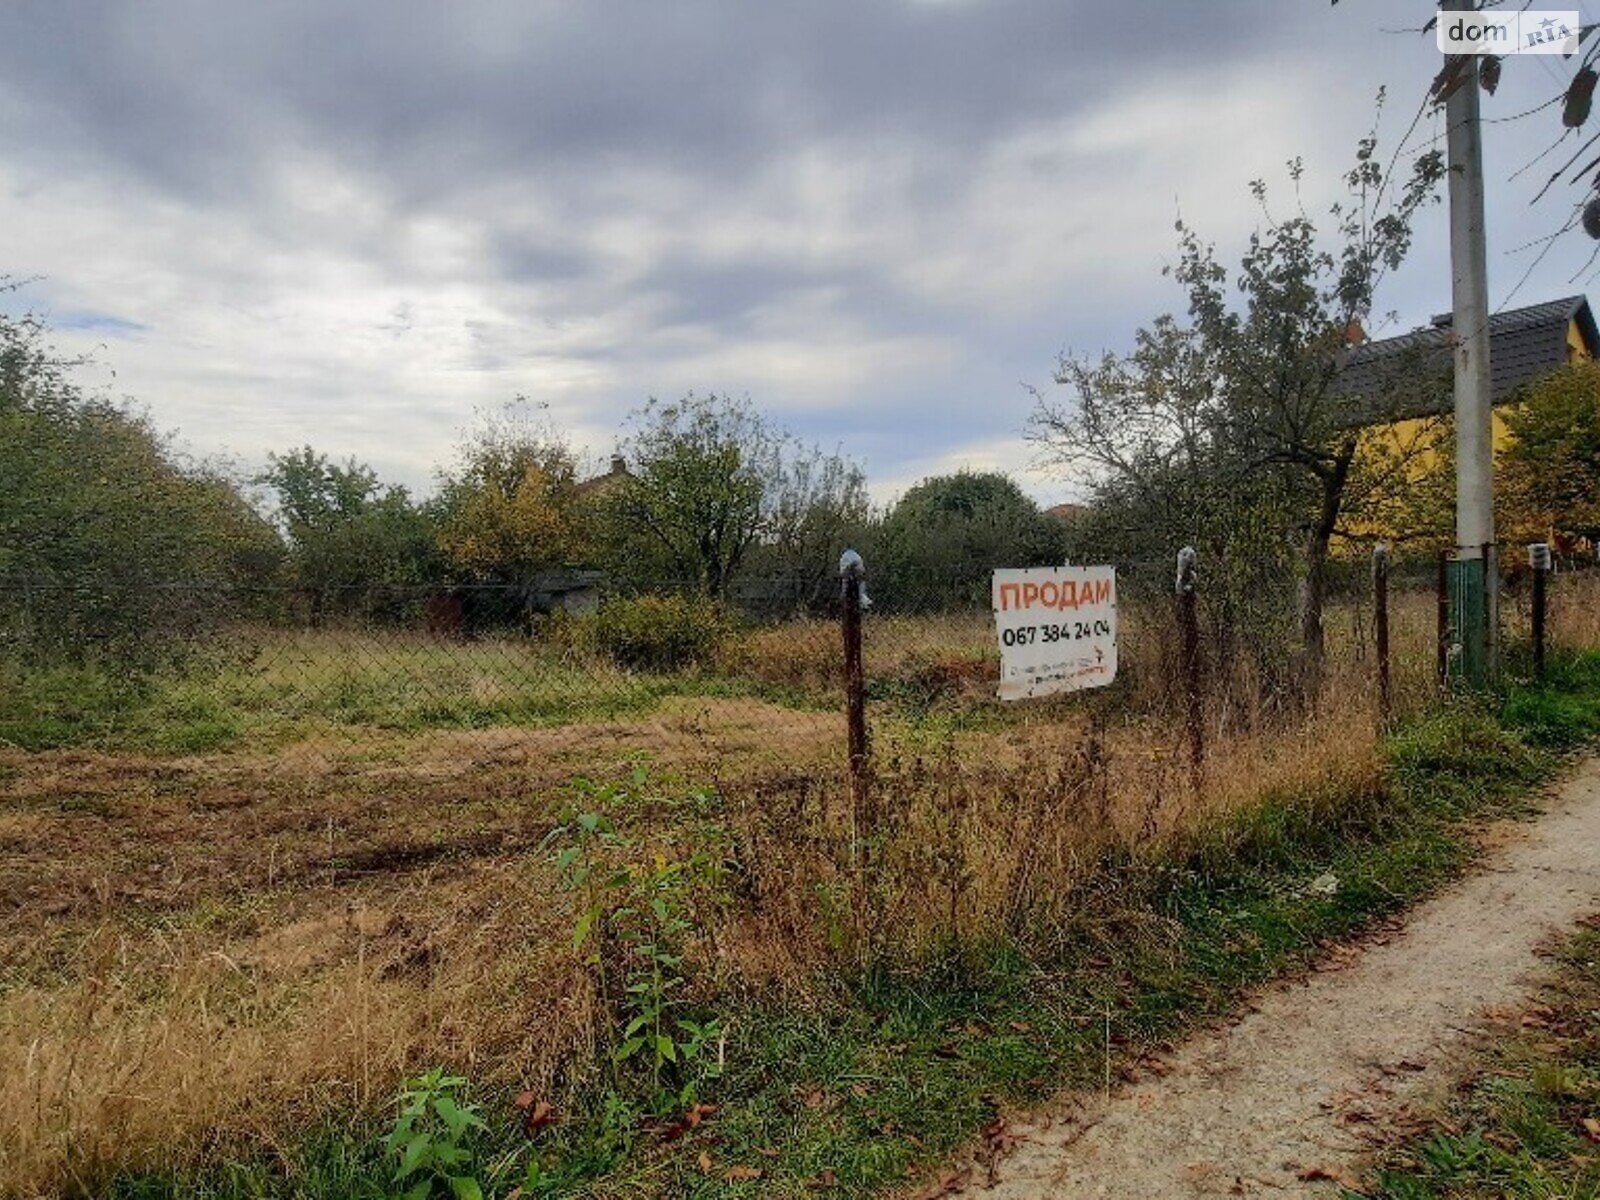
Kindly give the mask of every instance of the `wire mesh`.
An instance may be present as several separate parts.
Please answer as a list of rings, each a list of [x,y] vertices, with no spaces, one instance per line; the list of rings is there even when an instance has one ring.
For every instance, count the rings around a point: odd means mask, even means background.
[[[814,576],[743,578],[717,604],[664,587],[613,594],[591,578],[559,596],[515,587],[244,589],[174,581],[76,586],[23,580],[0,581],[0,745],[10,756],[77,753],[131,758],[154,779],[173,764],[226,777],[272,779],[313,792],[333,786],[379,795],[412,788],[459,798],[495,779],[512,788],[637,761],[714,773],[838,766],[844,754],[838,583]],[[928,575],[868,573],[865,667],[869,720],[876,737],[918,727],[995,730],[1095,711],[1133,716],[1169,715],[1179,703],[1172,562],[1118,562],[1120,676],[1103,694],[1007,705],[996,699],[999,655],[989,603],[989,565]],[[1302,631],[1293,610],[1293,581],[1264,626],[1218,584],[1219,565],[1201,560],[1199,595],[1206,696],[1219,726],[1249,726],[1295,708]],[[1426,557],[1399,557],[1389,581],[1395,687],[1402,710],[1432,687],[1437,641],[1434,562]],[[1376,690],[1370,566],[1363,556],[1330,563],[1323,623],[1328,677],[1347,688]],[[1554,638],[1580,644],[1590,637],[1579,592],[1587,575],[1565,572],[1551,587]],[[1507,552],[1502,622],[1513,657],[1527,638],[1529,590],[1519,554]]]

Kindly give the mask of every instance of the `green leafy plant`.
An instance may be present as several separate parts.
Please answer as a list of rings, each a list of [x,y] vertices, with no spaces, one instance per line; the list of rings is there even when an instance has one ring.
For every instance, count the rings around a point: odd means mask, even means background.
[[[405,1200],[425,1200],[437,1194],[449,1194],[457,1200],[482,1200],[482,1188],[471,1168],[474,1157],[470,1142],[474,1134],[486,1128],[477,1108],[459,1098],[468,1081],[436,1068],[407,1083],[397,1100],[398,1114],[394,1125],[383,1141],[385,1149],[399,1160],[392,1180],[405,1188]]]
[[[637,841],[619,828],[604,811],[583,811],[551,836],[565,842],[554,859],[567,891],[578,900],[573,920],[573,946],[586,950],[606,1001],[617,1017],[610,1060],[620,1082],[627,1074],[646,1085],[649,1106],[659,1112],[695,1104],[705,1081],[720,1074],[723,1025],[717,1018],[698,1015],[689,999],[685,950],[698,931],[693,915],[696,890],[714,884],[722,872],[720,859],[701,845],[672,856],[660,848],[645,862]],[[603,803],[625,803],[636,798],[621,789],[589,786],[586,798]]]

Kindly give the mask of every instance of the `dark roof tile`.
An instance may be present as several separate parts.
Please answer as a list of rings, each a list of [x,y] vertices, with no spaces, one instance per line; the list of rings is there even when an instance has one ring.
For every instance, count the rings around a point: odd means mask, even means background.
[[[1449,412],[1452,406],[1450,320],[1448,315],[1409,333],[1351,348],[1342,366],[1336,389],[1364,409],[1363,419],[1432,415]],[[1600,355],[1600,338],[1586,296],[1578,295],[1493,314],[1490,318],[1491,402],[1496,405],[1508,402],[1528,383],[1568,362],[1567,330],[1574,318],[1591,354]],[[1391,396],[1403,386],[1415,395],[1385,403],[1385,393]],[[1437,386],[1416,386],[1418,378],[1437,380]]]

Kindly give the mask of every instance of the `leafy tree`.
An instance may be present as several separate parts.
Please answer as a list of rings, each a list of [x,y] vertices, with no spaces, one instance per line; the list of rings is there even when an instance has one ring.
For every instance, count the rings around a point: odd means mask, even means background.
[[[613,569],[638,582],[669,582],[720,599],[754,555],[766,569],[785,571],[813,581],[823,575],[838,552],[843,531],[867,516],[863,474],[852,462],[807,446],[771,424],[746,400],[692,393],[672,404],[651,400],[636,416],[627,448],[635,465],[633,477],[606,499],[605,524]]]
[[[1073,391],[1074,407],[1068,409],[1040,395],[1030,432],[1045,464],[1090,473],[1092,504],[1074,532],[1074,552],[1087,559],[1127,564],[1121,588],[1157,601],[1171,591],[1171,565],[1178,547],[1192,544],[1199,552],[1212,638],[1225,662],[1238,647],[1248,651],[1269,689],[1283,678],[1295,596],[1293,546],[1286,533],[1299,519],[1298,509],[1276,474],[1253,469],[1221,431],[1222,398],[1200,332],[1164,315],[1136,334],[1134,351],[1124,357],[1062,358],[1056,380]]]
[[[1501,523],[1511,536],[1527,541],[1544,540],[1552,535],[1600,542],[1600,364],[1588,361],[1573,363],[1529,387],[1521,403],[1505,412],[1510,441],[1498,458],[1504,508]]]
[[[358,516],[381,491],[375,471],[351,459],[341,466],[306,446],[281,455],[269,454],[269,468],[257,480],[274,490],[279,515],[290,538],[297,542],[314,536],[319,529]]]
[[[1188,295],[1189,324],[1164,317],[1143,334],[1127,358],[1063,359],[1057,380],[1075,393],[1067,405],[1039,397],[1030,432],[1048,462],[1087,473],[1107,504],[1178,488],[1166,506],[1178,519],[1167,531],[1174,543],[1204,535],[1204,520],[1243,520],[1257,529],[1274,558],[1290,538],[1297,549],[1301,640],[1307,683],[1314,689],[1324,654],[1323,618],[1331,542],[1349,516],[1354,495],[1376,488],[1380,476],[1396,484],[1405,477],[1388,464],[1368,479],[1358,458],[1361,425],[1385,417],[1381,395],[1356,414],[1337,380],[1351,331],[1370,321],[1377,285],[1407,256],[1415,213],[1435,198],[1442,167],[1437,151],[1419,155],[1401,180],[1379,165],[1375,134],[1359,143],[1356,165],[1345,175],[1348,197],[1330,208],[1331,247],[1298,203],[1293,217],[1273,217],[1262,181],[1251,185],[1265,222],[1252,234],[1234,275],[1191,227],[1179,222],[1179,257],[1172,273]],[[1298,160],[1289,164],[1290,180],[1298,188],[1303,170]]]
[[[70,376],[75,363],[54,352],[42,321],[0,315],[0,644],[16,651],[73,657],[110,656],[130,665],[147,664],[178,648],[186,631],[237,614],[243,601],[236,585],[269,579],[282,555],[282,544],[220,469],[186,462],[142,415],[83,393]]]
[[[987,605],[991,572],[995,567],[1020,567],[1061,563],[1066,552],[1067,526],[1042,512],[1009,476],[997,472],[964,472],[927,478],[907,491],[887,513],[871,545],[874,601],[896,608],[938,607],[958,603]]]
[[[588,516],[578,502],[574,459],[566,444],[546,427],[531,420],[522,409],[514,407],[499,416],[486,419],[461,447],[457,469],[444,477],[438,504],[441,544],[455,574],[469,581],[527,587],[541,572],[577,562],[589,554]]]
[[[269,457],[269,468],[256,480],[274,492],[277,512],[291,549],[290,561],[297,584],[310,594],[314,621],[330,610],[378,615],[398,612],[416,597],[402,594],[439,576],[434,530],[426,514],[413,504],[405,487],[381,485],[373,469],[352,459],[339,465],[308,446]]]
[[[790,441],[765,483],[764,494],[769,500],[769,515],[764,532],[745,560],[743,574],[772,593],[767,598],[788,606],[814,607],[838,594],[837,561],[844,547],[866,536],[872,518],[862,469],[848,458]]]

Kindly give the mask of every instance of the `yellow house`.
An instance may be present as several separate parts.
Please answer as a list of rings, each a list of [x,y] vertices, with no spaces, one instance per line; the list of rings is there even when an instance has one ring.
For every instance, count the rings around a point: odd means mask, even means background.
[[[1451,315],[1443,313],[1427,325],[1403,335],[1353,346],[1341,367],[1337,389],[1349,399],[1355,423],[1364,426],[1361,451],[1368,461],[1385,460],[1410,484],[1395,492],[1420,491],[1425,480],[1441,466],[1437,445],[1443,420],[1453,413]],[[1600,334],[1586,296],[1578,295],[1493,314],[1490,319],[1491,394],[1494,449],[1503,450],[1510,436],[1503,415],[1518,403],[1527,386],[1570,362],[1600,356]],[[1404,541],[1418,531],[1408,527],[1404,495],[1397,495],[1353,520],[1350,534]]]

